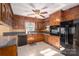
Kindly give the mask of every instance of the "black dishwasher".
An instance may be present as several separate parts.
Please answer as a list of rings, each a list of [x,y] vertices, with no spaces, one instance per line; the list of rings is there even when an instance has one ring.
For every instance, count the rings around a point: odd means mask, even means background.
[[[27,44],[27,36],[25,35],[18,35],[18,46],[22,46]]]

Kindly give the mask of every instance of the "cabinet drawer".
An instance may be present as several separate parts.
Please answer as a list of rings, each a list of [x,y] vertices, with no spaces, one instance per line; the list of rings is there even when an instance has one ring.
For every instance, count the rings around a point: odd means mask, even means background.
[[[44,36],[41,34],[31,34],[29,35],[28,35],[27,39],[28,43],[32,43],[42,41],[44,40]]]

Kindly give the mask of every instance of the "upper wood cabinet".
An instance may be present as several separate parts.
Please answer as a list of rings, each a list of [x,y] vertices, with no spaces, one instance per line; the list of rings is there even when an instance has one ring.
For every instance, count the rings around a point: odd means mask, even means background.
[[[25,23],[30,22],[36,23],[35,24],[35,30],[37,31],[44,30],[45,26],[45,21],[41,19],[38,19],[30,17],[24,16],[14,15],[13,18],[14,16],[13,27],[15,29],[25,29]]]
[[[1,3],[0,5],[0,21],[1,19]]]
[[[39,22],[37,22],[36,25],[36,30],[41,31],[39,30],[44,30],[45,28],[45,22],[41,21]]]
[[[49,23],[49,25],[52,26],[56,25],[60,25],[60,22],[62,18],[61,15],[61,11],[62,10],[58,11],[50,15],[49,19],[48,17]]]
[[[13,15],[10,4],[8,3],[0,3],[0,20],[9,25],[12,25],[12,17]]]
[[[63,17],[62,21],[69,21],[79,19],[79,5],[77,6],[76,6],[72,8],[66,10],[62,12],[62,19]]]

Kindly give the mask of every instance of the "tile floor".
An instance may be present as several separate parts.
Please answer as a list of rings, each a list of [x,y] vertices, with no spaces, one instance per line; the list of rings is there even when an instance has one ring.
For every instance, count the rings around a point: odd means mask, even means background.
[[[45,50],[50,50],[51,52],[49,52],[49,53],[48,52],[45,52],[45,53],[47,56],[51,56],[52,55],[52,56],[64,56],[64,55],[60,54],[59,50],[56,49],[56,48],[54,48],[53,46],[50,46],[50,45],[44,42],[38,42],[38,43],[34,43],[34,44],[28,44],[28,45],[24,45],[24,46],[18,47],[18,56],[46,56],[40,52],[44,52]],[[53,52],[57,52],[58,53],[52,54]],[[47,55],[46,53],[48,53]],[[51,52],[52,52],[52,53]]]

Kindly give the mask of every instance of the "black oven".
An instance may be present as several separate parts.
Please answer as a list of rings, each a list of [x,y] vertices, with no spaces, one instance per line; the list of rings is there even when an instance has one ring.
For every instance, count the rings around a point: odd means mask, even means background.
[[[50,26],[50,33],[51,35],[55,35],[59,36],[60,34],[60,26],[56,25],[54,26]]]

